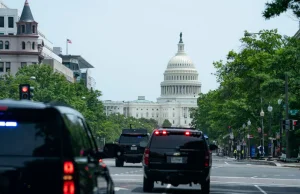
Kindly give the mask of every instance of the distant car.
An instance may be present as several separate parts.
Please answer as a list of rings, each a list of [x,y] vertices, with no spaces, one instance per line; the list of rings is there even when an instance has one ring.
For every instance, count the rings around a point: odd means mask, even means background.
[[[149,134],[146,129],[123,129],[119,139],[118,142],[119,148],[120,146],[120,151],[115,160],[115,163],[116,167],[120,167],[124,166],[124,162],[131,163],[141,163],[142,161],[143,156],[145,148],[146,147],[141,147],[141,141],[142,143],[147,144],[150,135]]]
[[[114,185],[106,167],[98,161],[106,156],[98,150],[90,128],[81,114],[77,111],[71,108],[64,106],[26,101],[0,100],[0,193],[4,194],[9,193],[19,194],[28,193],[34,194],[41,193],[46,194],[50,193],[71,194],[114,193]]]
[[[154,187],[154,182],[160,182],[163,184],[172,184],[173,186],[177,186],[181,184],[200,184],[201,186],[202,193],[208,194],[210,191],[210,174],[212,163],[212,158],[211,151],[217,148],[213,145],[209,145],[203,133],[194,129],[174,128],[162,128],[153,131],[148,144],[145,149],[143,160],[143,169],[144,173],[143,182],[143,190],[146,192],[150,192]]]

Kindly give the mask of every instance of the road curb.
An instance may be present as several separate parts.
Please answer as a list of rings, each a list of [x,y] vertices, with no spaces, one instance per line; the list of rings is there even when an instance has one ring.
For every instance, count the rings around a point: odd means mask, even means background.
[[[273,162],[267,161],[249,161],[245,160],[247,161],[238,161],[236,162],[243,163],[251,164],[266,165],[273,166],[277,166],[277,164]]]

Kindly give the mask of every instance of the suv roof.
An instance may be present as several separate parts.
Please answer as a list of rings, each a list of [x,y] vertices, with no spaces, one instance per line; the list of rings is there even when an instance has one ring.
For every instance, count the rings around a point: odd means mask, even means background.
[[[30,100],[21,100],[3,99],[5,100],[0,100],[0,110],[3,109],[7,108],[8,109],[18,108],[33,109],[46,109],[44,108],[52,107],[56,109],[62,114],[66,114],[71,113],[77,116],[82,118],[83,117],[81,113],[65,104],[61,103],[53,102],[46,103],[29,101]]]
[[[199,132],[202,134],[203,134],[203,132],[199,130],[198,130],[195,128],[189,128],[175,127],[160,127],[162,128],[158,128],[153,131],[157,130],[161,130],[174,131],[178,131],[183,132],[188,130],[192,131]]]

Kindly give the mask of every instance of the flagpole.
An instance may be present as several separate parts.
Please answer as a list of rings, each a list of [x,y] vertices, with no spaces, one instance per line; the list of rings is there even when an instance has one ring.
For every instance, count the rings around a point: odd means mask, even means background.
[[[66,55],[68,55],[68,40],[66,40]]]

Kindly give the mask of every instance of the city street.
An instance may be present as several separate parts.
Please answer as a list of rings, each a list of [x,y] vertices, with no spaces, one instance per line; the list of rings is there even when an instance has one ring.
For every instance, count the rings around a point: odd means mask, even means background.
[[[215,156],[213,158],[213,166],[211,180],[211,194],[218,194],[248,193],[255,194],[277,194],[281,193],[292,194],[300,194],[300,170],[296,168],[290,168],[271,166],[253,165],[245,163],[239,163],[232,159],[228,159]],[[117,194],[126,193],[143,193],[142,188],[142,181],[143,176],[141,164],[129,164],[125,163],[125,166],[116,168],[113,159],[107,159],[105,162],[109,168],[110,172],[115,184],[115,190]],[[164,185],[156,184],[153,193],[178,193],[182,192],[191,193],[200,193],[200,185],[194,185],[191,187],[188,185],[181,185],[177,187],[174,187],[170,185]]]

